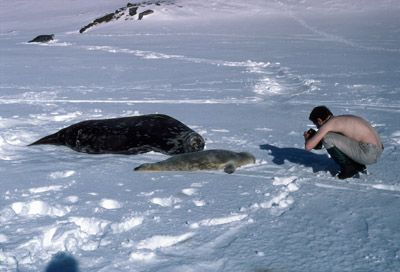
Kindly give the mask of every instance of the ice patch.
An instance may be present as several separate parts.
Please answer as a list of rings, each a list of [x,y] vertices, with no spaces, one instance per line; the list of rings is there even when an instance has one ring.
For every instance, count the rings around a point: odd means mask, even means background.
[[[89,235],[97,235],[101,233],[103,233],[106,228],[110,223],[110,221],[96,218],[76,217],[70,217],[68,220],[73,223],[79,227],[81,231]]]
[[[265,255],[265,253],[260,251],[256,251],[257,256],[264,257]]]
[[[12,209],[17,215],[24,216],[37,215],[57,217],[61,217],[65,215],[70,212],[70,208],[65,206],[65,207],[60,206],[54,207],[49,206],[48,204],[42,201],[36,200],[38,201],[26,202],[28,203],[22,202],[16,202],[10,205]]]
[[[291,176],[289,177],[274,177],[273,185],[288,185],[297,179],[297,177],[295,176]]]
[[[273,131],[273,129],[269,128],[255,128],[256,131]]]
[[[383,190],[396,191],[400,191],[400,186],[398,185],[389,185],[379,184],[375,184],[377,185],[372,185],[373,188]]]
[[[131,260],[136,261],[148,261],[152,260],[155,256],[156,255],[152,252],[133,252],[135,253],[131,253],[130,258]]]
[[[4,243],[8,241],[8,240],[7,236],[6,236],[2,234],[0,234],[0,243]]]
[[[66,170],[68,171],[63,171],[53,172],[49,174],[50,178],[55,179],[64,178],[69,177],[75,174],[75,171],[71,170]]]
[[[279,208],[286,208],[290,206],[290,205],[294,203],[294,199],[289,195],[289,192],[283,192],[278,195],[272,198],[272,199],[265,203],[261,203],[263,204],[259,205],[263,208],[274,208],[272,207]]]
[[[278,94],[282,93],[283,89],[281,85],[274,80],[270,78],[267,77],[260,80],[259,81],[254,87],[254,92],[258,94],[264,95],[265,94]]]
[[[155,191],[151,191],[153,192],[141,192],[140,195],[143,196],[147,197],[150,196],[154,195]]]
[[[102,208],[107,209],[118,209],[122,207],[122,203],[121,205],[118,201],[110,199],[102,199],[99,204]]]
[[[197,228],[200,226],[214,226],[232,223],[233,222],[240,221],[249,216],[247,214],[243,214],[241,215],[235,215],[227,217],[217,218],[210,219],[206,219],[196,223],[193,223],[189,226],[192,228]]]
[[[69,196],[65,198],[65,201],[70,202],[68,203],[74,204],[78,202],[79,200],[78,196]]]
[[[153,204],[156,204],[165,207],[170,207],[178,203],[182,202],[182,200],[178,198],[171,196],[167,198],[154,198],[150,200]]]
[[[65,42],[60,42],[56,39],[45,43],[36,42],[28,43],[22,43],[25,44],[29,44],[41,46],[50,47],[65,47],[74,45],[73,43]]]
[[[5,269],[2,271],[9,271],[4,265],[9,265],[13,267],[15,267],[15,266],[17,262],[16,258],[8,253],[4,253],[2,248],[0,248],[0,269]],[[15,270],[14,268],[13,270]]]
[[[203,186],[203,185],[207,183],[208,182],[199,183],[201,182],[196,182],[194,183],[193,184],[192,182],[191,187],[199,188]]]
[[[400,131],[397,131],[392,133],[392,137],[400,137]]]
[[[315,186],[322,188],[334,189],[343,190],[352,190],[349,188],[343,187],[332,185],[319,183],[315,183]]]
[[[160,248],[169,247],[174,245],[185,241],[191,238],[196,234],[191,232],[190,232],[185,234],[177,236],[167,236],[157,235],[145,240],[141,241],[137,246],[138,249],[147,249],[154,250]]]
[[[29,192],[33,194],[46,192],[49,191],[58,191],[63,187],[59,185],[54,185],[52,186],[43,187],[33,188],[29,189]]]
[[[184,195],[191,196],[195,194],[196,194],[197,190],[198,189],[191,188],[187,188],[189,189],[183,189],[182,192]]]
[[[392,138],[392,139],[395,143],[400,145],[400,131],[397,131],[391,134]]]
[[[125,219],[125,220],[119,223],[113,223],[111,226],[111,228],[114,234],[116,234],[128,231],[137,226],[141,225],[144,220],[144,218],[142,217],[133,217],[131,218]]]
[[[76,111],[78,112],[73,112],[66,114],[52,113],[54,114],[48,115],[50,114],[45,114],[37,115],[31,114],[30,117],[35,120],[50,121],[62,122],[74,119],[77,117],[82,115],[82,112]],[[31,98],[30,96],[26,97],[23,98],[32,102],[55,102],[57,101],[55,93],[51,93],[52,97],[47,97],[49,96],[48,92],[42,92],[44,93],[40,95],[35,93],[35,97]]]
[[[203,200],[193,200],[193,202],[197,207],[201,207],[206,205],[206,202]]]
[[[299,188],[296,184],[292,183],[288,185],[287,188],[290,192],[293,192],[299,190]]]
[[[225,129],[211,129],[211,131],[215,132],[226,133],[231,132],[229,130]]]
[[[290,176],[288,177],[274,177],[273,185],[278,186],[282,186],[279,193],[276,195],[271,197],[269,201],[258,204],[251,205],[253,206],[251,207],[256,209],[260,207],[266,209],[271,209],[271,213],[275,215],[279,215],[285,212],[294,202],[294,198],[290,195],[291,193],[299,190],[299,186],[296,184],[297,176]],[[270,197],[271,195],[269,192],[264,195]]]
[[[58,222],[54,225],[42,228],[43,230],[41,235],[35,236],[29,241],[19,246],[19,259],[26,259],[26,263],[31,263],[33,258],[37,258],[36,254],[40,254],[44,250],[48,252],[67,251],[73,252],[79,249],[86,250],[94,250],[98,249],[100,245],[104,245],[108,241],[104,242],[100,238],[109,225],[109,221],[93,218],[75,217],[71,217],[66,221],[62,221]]]

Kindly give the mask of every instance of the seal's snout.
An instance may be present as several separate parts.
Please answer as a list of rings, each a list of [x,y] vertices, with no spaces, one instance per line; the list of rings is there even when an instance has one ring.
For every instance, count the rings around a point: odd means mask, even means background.
[[[203,150],[205,145],[204,139],[199,135],[198,134],[191,137],[189,143],[189,148],[190,152],[194,152]]]
[[[242,158],[245,162],[246,160],[246,164],[254,164],[256,161],[256,159],[253,154],[252,154],[248,152],[240,152],[239,154]]]

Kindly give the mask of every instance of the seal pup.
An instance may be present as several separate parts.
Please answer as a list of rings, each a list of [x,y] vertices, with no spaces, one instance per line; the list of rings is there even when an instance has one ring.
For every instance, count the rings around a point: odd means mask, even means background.
[[[187,171],[210,170],[219,170],[223,169],[226,173],[231,174],[235,172],[236,168],[249,164],[255,163],[255,158],[251,153],[243,152],[238,153],[236,152],[225,150],[207,150],[178,155],[156,163],[145,163],[135,168],[134,171]]]
[[[151,114],[139,116],[83,121],[62,129],[58,132],[42,138],[28,146],[43,144],[63,145],[79,152],[84,152],[92,154],[102,154],[106,153],[121,154],[138,154],[152,151],[162,153],[168,155],[173,155],[191,152],[200,151],[204,149],[205,142],[201,135],[197,133],[179,121],[169,116],[161,114]]]
[[[38,42],[48,42],[54,39],[54,34],[50,34],[52,35],[40,35],[36,37],[32,40],[27,43]]]

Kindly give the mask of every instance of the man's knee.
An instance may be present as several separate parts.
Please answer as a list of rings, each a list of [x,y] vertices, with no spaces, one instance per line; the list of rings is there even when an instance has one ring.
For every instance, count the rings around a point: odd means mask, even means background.
[[[323,144],[326,149],[329,149],[335,146],[336,146],[335,141],[336,139],[337,141],[337,133],[329,132],[324,136],[323,140]]]

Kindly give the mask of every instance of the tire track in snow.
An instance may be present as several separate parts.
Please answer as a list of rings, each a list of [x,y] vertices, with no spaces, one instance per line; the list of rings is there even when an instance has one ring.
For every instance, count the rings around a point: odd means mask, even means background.
[[[310,79],[305,79],[297,75],[292,74],[288,68],[283,66],[279,63],[259,62],[249,60],[245,61],[233,61],[215,60],[200,58],[189,57],[182,55],[172,55],[149,51],[125,49],[109,46],[82,46],[83,49],[91,51],[103,51],[116,54],[118,53],[131,54],[142,59],[177,60],[193,63],[206,64],[225,67],[239,67],[245,69],[245,72],[252,74],[258,74],[262,76],[254,86],[252,91],[256,94],[264,96],[267,95],[286,95],[290,97],[315,91],[319,89],[316,85],[317,81]],[[259,98],[252,102],[260,102],[260,98]]]
[[[290,17],[298,23],[305,28],[318,35],[325,38],[330,41],[336,42],[348,45],[349,46],[354,47],[365,50],[372,51],[381,51],[397,53],[400,52],[400,49],[391,49],[382,47],[372,46],[366,46],[355,42],[340,36],[328,33],[320,30],[316,27],[310,25],[303,19],[298,16],[296,16],[289,6],[281,1],[276,1],[289,15]]]
[[[49,44],[39,44],[35,46],[51,46],[70,47],[90,51],[101,51],[113,54],[128,54],[146,60],[172,60],[193,63],[210,65],[220,67],[227,67],[240,68],[244,69],[244,73],[248,73],[254,75],[258,75],[259,79],[253,83],[251,92],[254,96],[240,97],[234,97],[230,96],[222,99],[160,99],[125,99],[121,100],[103,99],[59,99],[53,89],[58,90],[59,86],[50,87],[51,92],[47,91],[43,92],[43,95],[35,90],[31,94],[25,93],[16,97],[0,97],[0,104],[32,104],[55,103],[90,103],[119,104],[251,104],[264,103],[268,102],[265,98],[271,96],[279,95],[284,99],[319,90],[317,81],[310,79],[306,79],[292,73],[288,68],[283,66],[279,63],[259,62],[250,60],[244,61],[229,61],[198,58],[174,54],[167,54],[151,51],[147,51],[123,48],[112,46],[90,45],[78,45],[70,43],[54,41]],[[0,86],[0,88],[27,89],[31,89],[31,87],[12,86]],[[82,89],[82,86],[70,86],[74,90]],[[49,86],[42,87],[48,91]]]

